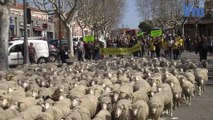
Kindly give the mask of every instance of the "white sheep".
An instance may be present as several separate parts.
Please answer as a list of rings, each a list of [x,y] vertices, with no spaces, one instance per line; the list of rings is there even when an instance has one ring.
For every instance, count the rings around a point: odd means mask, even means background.
[[[11,119],[8,120],[33,120],[37,118],[35,117],[37,117],[40,112],[41,114],[42,108],[40,106],[34,105],[36,106],[32,106],[26,110],[17,115],[18,116]]]
[[[101,112],[100,110],[92,120],[112,120],[111,113],[107,110],[101,110]]]
[[[135,92],[131,95],[133,95],[132,102],[133,103],[138,102],[136,101],[142,100],[146,102],[147,102],[149,101],[149,97],[146,91],[144,91],[140,90]]]
[[[98,106],[98,96],[94,95],[84,95],[86,96],[82,99],[73,99],[71,105],[72,108],[75,108],[79,106],[84,108],[88,109],[90,118],[94,117],[95,113],[96,114]]]
[[[180,101],[182,97],[182,87],[179,85],[177,85],[172,88],[173,97],[174,109],[178,109],[176,108],[180,106]]]
[[[168,110],[169,115],[172,116],[173,114],[172,110],[173,100],[173,95],[170,87],[167,83],[163,83],[161,86],[161,88],[162,90],[154,95],[150,100],[149,103],[150,111],[152,118],[153,119],[158,120],[161,115],[164,109],[167,110]]]
[[[32,106],[36,105],[36,104],[38,101],[32,97],[28,97],[24,98],[20,100],[18,100],[18,111],[21,112],[31,107]]]
[[[42,119],[43,120],[43,119],[54,120],[60,120],[60,119],[65,117],[71,112],[70,108],[71,102],[69,99],[64,99],[60,101],[55,104],[55,106],[48,108],[46,111],[39,114],[37,116],[35,119],[38,120]]]
[[[91,120],[90,116],[88,115],[90,114],[89,110],[83,107],[78,107],[76,108],[69,113],[70,114],[66,116],[65,119],[66,120]],[[42,120],[40,119],[35,119],[38,120]],[[46,120],[45,118],[44,120]]]
[[[196,86],[192,83],[186,80],[184,81],[183,82],[182,88],[183,92],[183,96],[187,101],[187,105],[191,105],[191,98],[194,97],[195,87]]]
[[[6,110],[0,111],[0,120],[7,120],[15,117],[20,113],[15,109],[8,109]]]
[[[114,108],[113,113],[114,120],[130,120],[131,119],[131,115],[130,114],[129,108],[131,105],[131,101],[130,100],[122,99],[118,101]]]
[[[142,90],[143,91],[149,92],[151,88],[151,87],[148,82],[144,80],[139,80],[141,81],[136,81],[134,85],[133,84],[133,89],[134,93],[136,91]]]
[[[149,112],[149,108],[148,104],[144,101],[142,100],[140,100],[132,104],[132,107],[131,105],[130,110],[132,114],[132,119],[135,120],[147,120],[148,118]]]
[[[194,84],[196,83],[195,79],[195,75],[191,72],[184,72],[183,74],[187,79],[189,81]]]
[[[197,82],[198,90],[198,94],[201,95],[202,95],[205,89],[205,85],[208,81],[208,70],[203,68],[198,68],[194,70],[195,76]]]

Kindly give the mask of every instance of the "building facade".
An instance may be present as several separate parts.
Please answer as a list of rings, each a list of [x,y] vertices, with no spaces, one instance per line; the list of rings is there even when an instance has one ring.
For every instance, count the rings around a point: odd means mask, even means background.
[[[55,37],[54,24],[53,22],[49,21],[48,14],[40,11],[38,9],[31,7],[28,4],[28,8],[32,9],[31,10],[31,24],[27,24],[27,29],[28,37],[43,37],[47,39],[52,39]],[[24,28],[23,11],[23,5],[21,4],[17,4],[17,3],[9,6],[10,10],[10,19],[9,34],[10,38],[17,37],[23,37],[24,35]]]

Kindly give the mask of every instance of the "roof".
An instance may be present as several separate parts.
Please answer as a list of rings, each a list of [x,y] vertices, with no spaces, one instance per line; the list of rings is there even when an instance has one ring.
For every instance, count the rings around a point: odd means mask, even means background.
[[[17,3],[15,4],[13,4],[9,5],[9,8],[18,9],[22,10],[23,8],[23,4]],[[28,7],[32,10],[30,11],[39,12],[43,12],[38,9],[33,7],[32,7]]]

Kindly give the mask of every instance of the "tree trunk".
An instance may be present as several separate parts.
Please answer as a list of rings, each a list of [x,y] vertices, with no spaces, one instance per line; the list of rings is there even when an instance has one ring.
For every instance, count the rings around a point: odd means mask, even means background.
[[[181,27],[182,33],[182,37],[186,36],[185,35],[185,30],[184,23]]]
[[[9,9],[7,7],[0,5],[0,23],[1,21],[0,30],[0,71],[7,71],[9,69],[8,62],[8,43],[9,27]]]
[[[68,48],[70,52],[70,57],[74,57],[73,43],[72,32],[72,27],[70,26],[66,26],[67,32]]]

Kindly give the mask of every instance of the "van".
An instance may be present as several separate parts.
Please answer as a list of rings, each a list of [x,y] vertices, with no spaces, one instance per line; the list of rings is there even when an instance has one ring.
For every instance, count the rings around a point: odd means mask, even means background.
[[[24,41],[22,40],[14,40],[16,41],[11,41],[9,42],[8,53],[9,51],[8,59],[9,65],[18,65],[23,64],[23,57],[21,51],[22,53],[22,48]],[[41,40],[28,40],[28,44],[33,43],[33,45],[36,51],[36,57],[35,55],[36,61],[38,64],[45,63],[48,61],[49,53],[49,49],[47,41]]]

